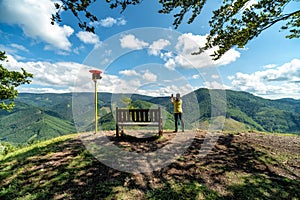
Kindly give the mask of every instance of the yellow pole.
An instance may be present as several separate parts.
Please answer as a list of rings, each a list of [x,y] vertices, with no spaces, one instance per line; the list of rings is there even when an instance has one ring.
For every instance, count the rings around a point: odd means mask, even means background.
[[[96,79],[94,80],[95,84],[95,135],[98,131],[98,109],[97,106],[98,108],[97,104],[97,99],[98,99],[97,95],[98,97],[97,92],[97,80]]]
[[[98,96],[97,91],[97,79],[101,79],[102,78],[101,75],[102,71],[98,70],[89,70],[90,73],[92,73],[92,78],[95,84],[95,95],[94,93],[95,97],[95,133],[94,133],[95,135],[98,131],[98,108],[97,104],[98,100],[97,94]]]

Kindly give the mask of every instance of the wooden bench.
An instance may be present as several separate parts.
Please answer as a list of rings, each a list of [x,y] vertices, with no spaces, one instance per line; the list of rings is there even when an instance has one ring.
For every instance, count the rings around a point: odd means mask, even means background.
[[[123,127],[126,126],[157,126],[159,135],[162,135],[162,123],[161,110],[160,108],[154,109],[132,109],[118,108],[117,106],[116,111],[116,136],[119,137],[119,131],[121,127],[122,129],[122,134],[123,132]]]

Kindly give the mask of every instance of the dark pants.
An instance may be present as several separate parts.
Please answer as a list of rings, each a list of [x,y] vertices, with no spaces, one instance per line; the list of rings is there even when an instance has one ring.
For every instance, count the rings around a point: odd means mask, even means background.
[[[183,132],[184,130],[184,123],[182,113],[174,113],[175,123],[175,132],[179,131],[178,130],[178,119],[180,119],[180,121],[181,127]]]

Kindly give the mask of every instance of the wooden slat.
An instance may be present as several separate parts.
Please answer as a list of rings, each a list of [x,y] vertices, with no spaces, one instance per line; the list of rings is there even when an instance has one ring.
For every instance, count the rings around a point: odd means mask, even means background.
[[[118,130],[119,132],[119,126],[158,126],[159,134],[162,134],[162,127],[161,112],[160,108],[156,109],[122,109],[116,108],[116,126],[117,136],[119,135]]]
[[[123,121],[124,122],[158,122],[160,118],[160,114],[159,110],[155,109],[131,109],[127,110],[123,109],[118,109],[117,112],[117,121],[119,122]]]

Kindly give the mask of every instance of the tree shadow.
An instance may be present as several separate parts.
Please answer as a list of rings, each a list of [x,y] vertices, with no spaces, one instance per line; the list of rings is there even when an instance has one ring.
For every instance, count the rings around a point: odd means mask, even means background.
[[[236,140],[236,136],[230,134],[220,136],[218,142],[209,154],[203,158],[199,157],[199,151],[203,145],[204,137],[196,137],[193,142],[188,148],[185,153],[180,156],[177,161],[158,171],[153,172],[149,175],[145,175],[147,180],[156,180],[156,190],[152,182],[146,187],[152,189],[152,197],[158,198],[166,193],[177,199],[195,199],[201,197],[205,199],[300,199],[300,178],[298,177],[294,180],[280,174],[283,170],[287,174],[292,173],[279,162],[265,153],[252,147],[253,144],[248,144]],[[281,170],[274,170],[271,166],[276,165]],[[196,193],[192,192],[194,190],[198,191]],[[199,184],[201,187],[194,186]],[[185,185],[180,184],[185,183]]]
[[[106,166],[98,161],[90,154],[86,150],[84,146],[79,139],[68,139],[68,140],[56,142],[41,148],[37,147],[20,154],[13,156],[1,161],[0,168],[0,174],[1,184],[0,199],[15,199],[19,198],[38,199],[100,199],[108,196],[114,194],[113,188],[117,186],[122,185],[125,179],[129,174],[117,171]]]
[[[220,136],[218,141],[211,153],[207,155],[204,159],[199,161],[202,167],[206,169],[209,180],[208,184],[211,188],[224,187],[225,192],[221,191],[223,199],[245,199],[246,197],[250,199],[300,199],[300,177],[298,177],[285,167],[277,160],[264,152],[254,148],[256,144],[251,144],[238,140],[239,136],[229,134]],[[297,180],[293,180],[286,177],[293,177]]]
[[[224,199],[231,199],[233,198],[242,200],[245,199],[246,193],[248,199],[264,199],[262,200],[276,199],[280,200],[285,199],[300,199],[300,185],[299,181],[293,180],[288,179],[277,175],[275,176],[267,176],[263,174],[253,174],[249,177],[243,177],[243,184],[233,184],[226,188],[230,191],[229,195],[224,196]]]
[[[28,150],[0,161],[0,199],[15,199],[19,198],[36,199],[166,199],[267,199],[300,199],[300,178],[292,179],[282,175],[282,172],[293,175],[279,162],[265,153],[254,148],[253,145],[239,140],[237,136],[226,134],[221,135],[211,151],[204,157],[199,157],[199,151],[203,145],[205,135],[197,135],[183,153],[179,155],[173,163],[152,172],[142,173],[129,173],[116,170],[105,165],[93,157],[78,137],[55,142],[43,147],[36,146]],[[120,146],[125,142],[135,151],[141,151],[145,152],[159,148],[168,143],[170,138],[146,140],[142,138],[123,138],[124,141],[111,136],[111,141]],[[270,166],[276,166],[279,170],[275,170]],[[172,148],[179,148],[179,144],[174,146]]]

